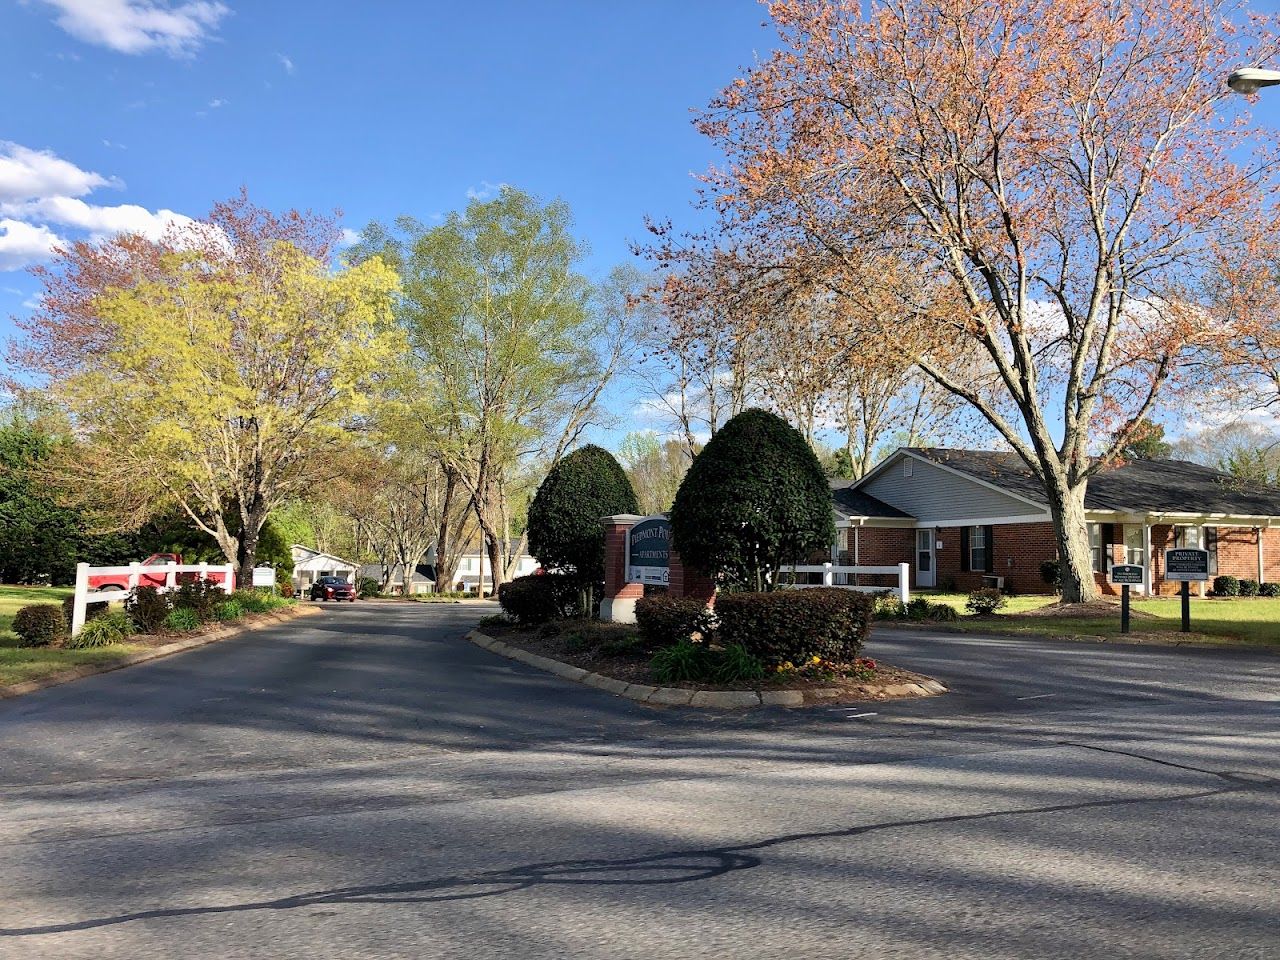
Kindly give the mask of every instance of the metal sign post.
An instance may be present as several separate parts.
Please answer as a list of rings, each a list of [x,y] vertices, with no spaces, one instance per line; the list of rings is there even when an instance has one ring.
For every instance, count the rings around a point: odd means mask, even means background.
[[[1114,564],[1111,570],[1110,579],[1113,584],[1121,585],[1121,634],[1130,634],[1130,586],[1144,584],[1144,569],[1141,565],[1123,564]]]
[[[1180,591],[1182,622],[1181,630],[1185,633],[1190,632],[1190,603],[1189,582],[1204,582],[1209,580],[1209,554],[1206,550],[1194,548],[1177,548],[1164,551],[1165,564],[1164,579],[1182,582]]]

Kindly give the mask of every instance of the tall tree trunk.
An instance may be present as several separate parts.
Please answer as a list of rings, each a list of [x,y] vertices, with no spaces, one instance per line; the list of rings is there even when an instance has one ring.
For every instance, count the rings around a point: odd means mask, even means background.
[[[452,585],[453,570],[448,568],[450,564],[449,559],[452,546],[452,532],[451,525],[453,505],[458,485],[457,472],[450,466],[444,465],[445,486],[436,543],[436,555],[434,591],[438,593],[448,591]]]
[[[1087,602],[1098,598],[1099,591],[1095,581],[1084,504],[1086,482],[1079,482],[1073,487],[1067,483],[1066,477],[1046,472],[1046,488],[1050,502],[1050,510],[1058,549],[1061,578],[1062,599],[1064,603]]]
[[[252,572],[256,562],[256,555],[262,527],[266,519],[267,511],[258,503],[244,513],[244,525],[240,535],[237,550],[237,586],[252,586]]]
[[[500,483],[495,478],[487,477],[480,487],[475,506],[476,517],[479,525],[490,564],[490,594],[496,595],[500,586],[504,581],[504,564],[502,539],[503,531],[496,525],[503,513],[502,493]],[[481,579],[483,582],[483,562],[481,568]]]

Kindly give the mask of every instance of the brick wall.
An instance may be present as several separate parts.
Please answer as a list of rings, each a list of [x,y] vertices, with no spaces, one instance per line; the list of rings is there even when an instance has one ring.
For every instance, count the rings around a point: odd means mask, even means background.
[[[643,594],[643,585],[625,583],[626,539],[631,525],[611,524],[605,525],[605,586],[604,597],[609,598],[640,598]]]
[[[856,564],[864,566],[888,566],[906,562],[911,564],[912,587],[914,586],[915,570],[913,555],[915,530],[910,528],[889,528],[863,527],[857,531],[858,545]],[[882,586],[889,589],[898,587],[897,575],[884,575],[862,574],[856,576],[856,585],[869,586]],[[854,565],[854,528],[848,528],[842,546],[842,564]]]
[[[689,597],[703,600],[710,605],[714,602],[715,588],[713,580],[706,575],[684,565],[677,550],[672,546],[669,552],[669,580],[668,587],[670,595]]]
[[[1050,593],[1053,589],[1040,578],[1040,563],[1057,558],[1056,542],[1051,523],[1002,524],[993,527],[993,576],[1004,576],[1006,586],[1019,593]],[[859,533],[859,563],[865,565],[889,565],[904,562],[911,563],[913,584],[915,579],[915,529],[862,527]],[[1244,579],[1258,579],[1257,544],[1254,527],[1217,527],[1218,573]],[[937,583],[940,588],[950,584],[963,593],[980,587],[984,572],[961,570],[961,529],[948,527],[934,530],[935,541],[944,545],[935,551]],[[1163,581],[1163,552],[1174,547],[1174,526],[1166,524],[1151,527],[1151,554],[1149,560],[1156,595],[1176,595],[1181,583]],[[1265,581],[1280,582],[1280,527],[1263,531]],[[1117,524],[1110,555],[1113,563],[1127,563],[1122,526]],[[840,543],[848,564],[853,562],[853,528],[848,529]],[[1109,583],[1105,574],[1095,572],[1095,581],[1103,593],[1117,596],[1120,590]],[[894,586],[893,577],[861,577],[861,583]]]
[[[993,569],[989,575],[1005,577],[1005,587],[1019,593],[1051,593],[1053,588],[1043,582],[1039,568],[1043,561],[1056,559],[1056,542],[1051,523],[995,524],[992,537]],[[961,546],[961,528],[943,528],[937,531],[937,539],[942,541],[943,548],[937,551],[937,573],[940,587],[952,581],[958,591],[968,592],[981,587],[984,571],[962,571]]]

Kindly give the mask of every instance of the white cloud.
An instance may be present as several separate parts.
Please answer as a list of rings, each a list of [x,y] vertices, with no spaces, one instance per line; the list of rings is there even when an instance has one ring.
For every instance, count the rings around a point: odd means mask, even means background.
[[[87,231],[99,238],[120,233],[139,233],[157,239],[170,224],[191,222],[189,218],[169,210],[161,210],[154,213],[138,205],[126,204],[107,206],[91,205],[77,198],[61,197],[50,197],[20,205],[0,205],[0,212],[20,216],[24,219],[61,225]]]
[[[0,271],[19,270],[47,259],[54,246],[63,241],[44,225],[33,225],[17,220],[5,218],[0,220]]]
[[[175,4],[162,0],[42,0],[59,11],[55,21],[63,30],[83,41],[128,54],[138,54],[158,49],[173,57],[192,56],[216,29],[221,20],[231,13],[230,8],[216,0],[191,0]]]
[[[503,188],[510,185],[504,182],[492,183],[488,181],[482,180],[479,187],[469,187],[465,192],[466,198],[470,200],[486,200],[495,195]]]
[[[214,98],[208,104],[209,108],[216,109],[220,108],[230,102],[221,98]]]
[[[352,229],[344,227],[342,230],[339,246],[344,247],[349,247],[360,241],[360,233]]]
[[[170,210],[151,211],[136,204],[99,205],[80,198],[102,187],[124,187],[119,181],[78,167],[48,151],[33,150],[14,143],[0,141],[0,272],[21,269],[47,259],[53,246],[65,244],[61,231],[74,231],[96,240],[124,232],[139,233],[156,239],[173,225],[192,223],[189,218]]]
[[[291,75],[295,72],[295,66],[291,58],[286,55],[277,52],[276,57],[286,72]]]
[[[21,202],[50,195],[81,196],[103,186],[119,186],[118,182],[104,177],[97,173],[83,170],[48,151],[38,151],[7,141],[0,141],[0,203]]]

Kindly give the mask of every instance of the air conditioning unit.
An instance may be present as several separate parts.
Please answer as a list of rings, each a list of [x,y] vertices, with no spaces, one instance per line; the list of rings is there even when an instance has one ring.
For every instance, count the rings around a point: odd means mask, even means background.
[[[982,584],[984,588],[992,588],[1003,591],[1005,584],[1005,578],[1001,576],[985,575],[982,579]]]

